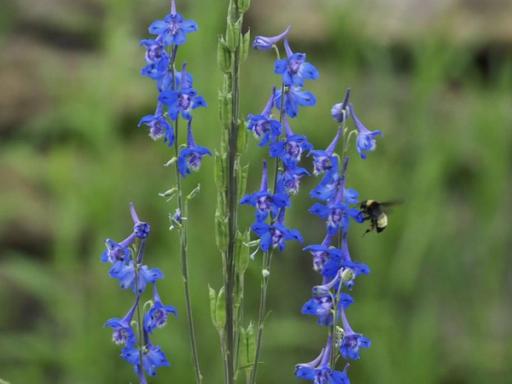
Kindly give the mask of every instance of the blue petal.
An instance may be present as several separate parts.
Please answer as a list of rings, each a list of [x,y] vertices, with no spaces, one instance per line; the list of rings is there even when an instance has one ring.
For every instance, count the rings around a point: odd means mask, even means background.
[[[158,21],[154,21],[149,27],[148,30],[150,34],[152,34],[159,35],[163,33],[168,29],[169,25],[165,21],[161,20],[156,20]]]
[[[181,28],[182,28],[184,32],[189,33],[194,32],[198,30],[198,26],[196,22],[192,20],[186,20],[181,23]]]
[[[276,60],[274,66],[274,73],[282,75],[286,71],[288,63],[289,62],[285,59],[280,59],[282,60]]]

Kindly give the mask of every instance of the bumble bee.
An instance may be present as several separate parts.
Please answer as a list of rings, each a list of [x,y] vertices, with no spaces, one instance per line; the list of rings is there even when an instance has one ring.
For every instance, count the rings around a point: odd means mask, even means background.
[[[375,200],[366,200],[361,203],[360,208],[362,213],[363,221],[370,220],[370,227],[365,233],[365,234],[372,231],[376,231],[378,233],[382,232],[386,228],[388,224],[388,216],[385,209],[392,206],[401,203],[397,201],[391,202],[379,202]]]

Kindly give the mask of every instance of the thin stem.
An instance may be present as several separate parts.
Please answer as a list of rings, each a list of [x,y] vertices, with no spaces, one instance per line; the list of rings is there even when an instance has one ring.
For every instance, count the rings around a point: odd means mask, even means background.
[[[239,99],[240,53],[240,45],[238,44],[232,54],[232,82],[231,86],[232,102],[231,108],[232,112],[232,118],[229,131],[228,140],[228,186],[227,191],[228,215],[228,242],[226,258],[226,264],[227,274],[225,283],[226,299],[226,353],[228,361],[227,369],[228,379],[227,384],[235,384],[236,367],[236,355],[235,350],[237,326],[235,312],[236,270],[235,262],[238,201],[238,178],[237,171],[238,145],[239,115]],[[231,15],[231,22],[236,23],[241,16],[237,0],[233,0],[234,9]]]
[[[140,305],[140,299],[141,293],[139,293],[139,268],[141,264],[145,243],[145,240],[141,240],[140,242],[136,260],[135,265],[135,287],[137,294],[136,298],[137,312],[137,324],[139,336],[139,367],[140,371],[139,374],[141,379],[141,383],[145,382],[145,375],[143,367],[143,353],[144,341],[143,328],[142,315]]]
[[[256,343],[254,365],[250,377],[249,383],[254,384],[256,380],[257,369],[261,351],[262,340],[263,336],[264,322],[266,314],[266,308],[270,273],[273,251],[265,252],[264,255],[263,270],[267,272],[262,274],[262,280],[260,292],[260,303],[258,317]],[[279,119],[280,123],[282,124],[284,116],[284,108],[285,86],[283,81],[281,88],[281,105]],[[276,158],[273,188],[273,193],[276,194],[277,187],[279,168],[280,163],[279,158]],[[276,220],[275,218],[271,220],[273,224]],[[278,55],[279,50],[276,50]]]
[[[202,384],[202,377],[200,369],[198,349],[193,318],[189,280],[188,249],[188,241],[186,220],[182,220],[179,226],[180,240],[180,249],[181,269],[184,288],[186,310],[189,336],[191,346],[195,379],[196,384]],[[177,187],[177,195],[178,207],[181,217],[187,218],[188,213],[186,204],[184,201],[182,185],[182,180],[178,165],[178,160],[175,163],[175,171]],[[175,138],[174,145],[176,159],[179,155],[179,119],[174,120],[174,134]],[[173,50],[173,61],[172,65],[173,75],[173,88],[176,89],[176,74],[175,61],[177,50],[177,46]]]

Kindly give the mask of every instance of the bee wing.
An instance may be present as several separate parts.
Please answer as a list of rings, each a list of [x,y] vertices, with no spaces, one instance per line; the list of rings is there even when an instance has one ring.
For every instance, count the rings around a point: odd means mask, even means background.
[[[392,208],[398,205],[404,204],[404,200],[400,199],[396,199],[398,200],[385,201],[387,202],[381,202],[380,204],[385,212],[390,212]]]

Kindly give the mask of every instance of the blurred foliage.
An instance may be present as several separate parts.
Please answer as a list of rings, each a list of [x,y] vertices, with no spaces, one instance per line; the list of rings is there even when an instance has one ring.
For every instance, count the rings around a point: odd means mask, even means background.
[[[381,235],[361,236],[365,228],[352,228],[352,256],[369,264],[373,272],[358,283],[353,293],[356,303],[350,313],[352,326],[372,338],[373,346],[349,369],[353,383],[510,383],[512,374],[512,338],[510,297],[512,285],[510,220],[511,200],[512,55],[509,50],[492,50],[492,40],[463,45],[449,42],[442,25],[406,43],[379,41],[366,33],[361,15],[370,10],[349,2],[340,7],[328,2],[317,10],[324,20],[325,38],[313,41],[301,33],[301,25],[294,25],[293,46],[306,53],[321,72],[321,79],[308,87],[318,96],[318,108],[304,110],[293,129],[308,135],[317,148],[328,144],[336,128],[329,115],[330,106],[341,98],[345,87],[351,86],[358,113],[370,129],[381,129],[385,135],[367,161],[352,159],[348,184],[359,190],[363,198],[403,198],[406,202],[391,214],[389,229]],[[135,128],[139,117],[153,110],[155,93],[151,82],[138,76],[144,55],[138,44],[149,22],[167,12],[165,1],[80,0],[75,2],[18,0],[7,4],[0,17],[0,77],[3,91],[0,97],[0,307],[0,377],[12,383],[122,383],[135,382],[129,366],[118,358],[119,349],[110,342],[110,330],[101,327],[106,319],[124,314],[130,305],[130,294],[119,289],[99,260],[105,236],[119,239],[131,229],[127,203],[134,200],[142,217],[152,223],[153,231],[147,248],[147,261],[166,272],[160,295],[181,310],[180,316],[156,336],[172,362],[172,368],[162,369],[153,383],[192,382],[192,367],[186,331],[176,234],[168,231],[167,213],[173,208],[156,195],[172,184],[171,170],[161,166],[171,156],[165,145],[151,142],[144,130]],[[270,295],[271,314],[265,336],[260,383],[292,383],[294,364],[313,359],[322,345],[325,331],[298,311],[318,278],[311,269],[310,256],[294,246],[275,259]],[[185,182],[189,191],[201,182],[201,191],[191,208],[191,272],[202,364],[207,383],[221,383],[222,369],[217,338],[209,319],[208,286],[220,287],[221,262],[213,240],[214,189],[212,160],[206,160],[201,172]],[[222,29],[225,9],[219,1],[187,1],[185,15],[198,21],[200,28],[179,55],[188,62],[197,87],[210,103],[208,110],[196,113],[197,141],[214,148],[219,144],[216,91],[221,79],[214,62],[217,35]],[[242,113],[260,111],[275,80],[271,55],[252,51],[243,73]],[[321,223],[306,213],[311,202],[306,194],[318,180],[307,180],[287,219],[302,231],[307,243],[319,242],[323,231]],[[255,317],[260,273],[257,259],[248,272],[247,319]],[[256,189],[263,152],[253,141],[245,160],[253,166],[249,185]],[[273,33],[255,11],[250,23],[256,33]],[[251,210],[243,208],[242,225],[250,224]],[[254,7],[270,6],[256,1]]]

